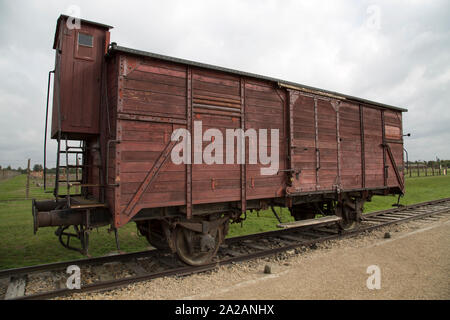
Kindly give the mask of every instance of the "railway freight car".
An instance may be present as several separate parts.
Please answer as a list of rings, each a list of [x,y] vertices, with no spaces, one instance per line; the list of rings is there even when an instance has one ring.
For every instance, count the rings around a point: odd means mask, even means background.
[[[87,253],[90,229],[109,224],[114,231],[130,222],[136,223],[139,231],[155,248],[173,250],[186,264],[197,265],[208,262],[216,253],[228,230],[229,223],[243,221],[248,211],[287,206],[296,221],[308,219],[308,224],[313,225],[326,219],[346,228],[360,221],[364,203],[374,195],[404,194],[402,120],[404,109],[347,95],[267,77],[123,47],[110,42],[110,26],[84,20],[78,26],[63,14],[57,21],[54,43],[56,54],[55,69],[49,73],[49,89],[53,73],[54,81],[51,138],[57,141],[57,171],[54,186],[54,200],[33,202],[34,229],[55,225],[60,242],[68,248]],[[70,244],[71,237],[80,240],[81,244],[78,248]],[[326,218],[315,219],[318,213]],[[296,226],[294,222],[282,227]],[[76,233],[67,231],[73,227]]]

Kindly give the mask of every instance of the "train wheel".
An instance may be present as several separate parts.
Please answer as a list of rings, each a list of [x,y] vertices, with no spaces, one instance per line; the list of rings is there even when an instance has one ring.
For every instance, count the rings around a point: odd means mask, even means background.
[[[177,254],[180,259],[187,264],[195,266],[202,265],[208,263],[216,254],[223,239],[223,227],[220,227],[207,234],[203,234],[178,226],[175,231],[175,245]]]
[[[342,230],[351,230],[358,226],[356,221],[351,221],[345,220],[341,222],[339,226]]]
[[[363,211],[364,200],[357,198],[352,198],[348,196],[344,196],[342,200],[338,205],[338,212],[340,211],[339,215],[343,218],[340,224],[341,228],[345,230],[349,230],[353,229],[357,227],[361,219],[361,215]]]
[[[341,214],[337,214],[343,219],[338,223],[339,228],[342,230],[350,230],[356,227],[356,222],[353,217],[352,212],[349,212],[346,208],[341,205],[339,206],[342,207],[337,209],[340,210],[341,210]]]
[[[161,221],[157,220],[151,220],[143,222],[137,222],[138,229],[141,234],[146,237],[147,241],[155,248],[161,250],[169,250],[169,246],[166,239],[162,225]]]

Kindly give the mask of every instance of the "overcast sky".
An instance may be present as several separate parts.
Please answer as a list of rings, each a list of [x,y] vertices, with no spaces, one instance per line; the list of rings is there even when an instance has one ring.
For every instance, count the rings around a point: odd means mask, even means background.
[[[81,18],[112,25],[111,41],[129,47],[270,76],[406,108],[410,111],[404,115],[404,133],[410,132],[412,136],[404,139],[410,160],[450,159],[450,13],[450,1],[296,1],[265,1],[261,0],[247,1],[167,1],[74,1],[26,1],[0,0],[0,166],[26,167],[26,159],[31,158],[33,163],[43,163],[43,139],[47,80],[48,72],[54,68],[54,53],[52,46],[57,17],[62,13],[66,13],[73,4],[81,9]],[[55,143],[49,147],[49,166],[55,166]]]

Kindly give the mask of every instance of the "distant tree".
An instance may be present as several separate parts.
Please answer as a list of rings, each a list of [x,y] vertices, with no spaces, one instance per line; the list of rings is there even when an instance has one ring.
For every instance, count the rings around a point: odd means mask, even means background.
[[[12,170],[11,166],[9,164],[8,167],[7,166],[6,170]]]
[[[42,165],[38,164],[35,164],[33,168],[33,171],[38,172],[42,171],[43,169]]]

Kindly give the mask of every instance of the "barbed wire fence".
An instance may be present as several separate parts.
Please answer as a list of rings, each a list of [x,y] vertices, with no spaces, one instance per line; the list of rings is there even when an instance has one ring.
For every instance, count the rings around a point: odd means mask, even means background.
[[[4,169],[0,170],[0,181],[6,180],[14,177],[21,174],[22,173],[17,171]]]
[[[11,166],[0,169],[0,202],[18,201],[25,200],[30,200],[34,198],[38,199],[51,198],[55,179],[55,174],[47,174],[47,190],[44,190],[44,177],[42,167],[41,165],[36,164],[34,168],[31,167],[31,159],[24,160],[27,164],[26,168],[10,169]]]
[[[52,198],[55,185],[55,169],[47,169],[46,180],[46,188],[44,191],[44,174],[42,170],[36,170],[31,168],[31,159],[26,160],[27,165],[27,169],[10,169],[10,166],[0,169],[0,202],[11,201],[29,200],[33,198],[40,199],[47,199]],[[424,162],[410,162],[405,164],[403,173],[406,178],[438,176],[447,176],[449,167],[437,164],[431,164]],[[69,180],[73,180],[81,173],[76,173],[71,171],[67,172],[60,172],[60,180],[67,180],[65,175],[69,175]],[[16,178],[18,179],[5,188],[1,186],[9,183],[5,181]],[[76,187],[74,191],[80,192],[80,188]],[[21,175],[25,178],[17,177]],[[59,188],[64,187],[62,184]]]
[[[421,163],[417,162],[418,163],[407,163],[405,166],[404,173],[405,177],[421,177],[436,176],[440,176],[447,175],[448,173],[448,166],[438,165],[440,164],[433,165],[429,165],[425,163]]]

